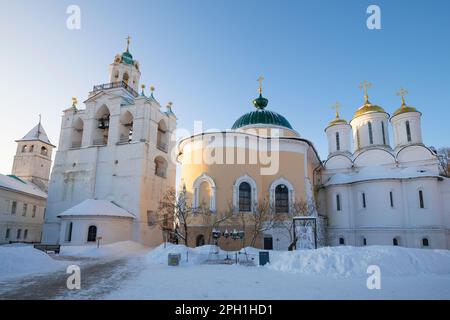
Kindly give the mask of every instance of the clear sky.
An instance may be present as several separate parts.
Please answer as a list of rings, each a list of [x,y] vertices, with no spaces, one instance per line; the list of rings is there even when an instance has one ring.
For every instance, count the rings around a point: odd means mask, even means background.
[[[10,173],[16,146],[14,140],[20,138],[36,124],[41,112],[44,126],[53,144],[58,142],[62,110],[70,106],[72,95],[83,101],[94,85],[108,82],[108,67],[116,54],[125,50],[125,36],[132,36],[130,51],[141,64],[142,83],[156,86],[155,95],[162,105],[172,100],[180,127],[193,131],[194,120],[203,120],[205,128],[228,129],[239,116],[253,109],[251,102],[257,95],[257,76],[265,75],[264,94],[269,100],[268,108],[284,115],[301,135],[314,143],[322,158],[326,158],[327,144],[323,130],[334,115],[330,106],[338,101],[343,105],[342,116],[348,120],[363,101],[363,95],[357,86],[365,78],[375,85],[369,92],[371,102],[383,106],[390,114],[401,104],[395,93],[402,86],[410,91],[406,101],[423,112],[422,129],[425,144],[437,147],[450,146],[450,18],[450,1],[371,1],[357,0],[327,1],[209,0],[107,1],[50,1],[0,0],[0,36],[1,42],[0,113],[1,125],[0,146],[0,173]],[[71,3],[81,7],[81,30],[70,30],[66,28],[67,8]],[[381,7],[381,30],[369,30],[366,26],[367,8],[371,3]]]

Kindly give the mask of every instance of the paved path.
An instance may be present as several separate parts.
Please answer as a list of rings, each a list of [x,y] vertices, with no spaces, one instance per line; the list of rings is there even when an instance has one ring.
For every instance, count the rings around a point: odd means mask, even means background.
[[[112,292],[117,289],[123,280],[131,278],[140,272],[143,264],[139,262],[141,257],[129,257],[115,260],[98,260],[78,261],[81,271],[81,290],[69,290],[66,286],[66,282],[69,275],[65,269],[53,273],[8,280],[0,282],[0,299],[97,299]]]

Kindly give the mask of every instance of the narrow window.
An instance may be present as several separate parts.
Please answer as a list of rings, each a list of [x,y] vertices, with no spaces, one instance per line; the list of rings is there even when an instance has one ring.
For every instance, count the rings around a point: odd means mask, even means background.
[[[367,240],[364,236],[363,241],[363,245],[366,246],[367,244]]]
[[[26,240],[28,235],[28,229],[25,229],[24,232],[24,240]]]
[[[36,217],[37,207],[36,205],[33,205],[32,212],[32,218]]]
[[[239,186],[239,211],[242,212],[250,212],[251,210],[251,188],[250,184],[246,182],[242,182]]]
[[[340,137],[338,132],[336,132],[336,150],[339,151],[340,149]]]
[[[7,228],[6,231],[5,239],[9,239],[10,237],[10,228]]]
[[[17,202],[15,201],[12,202],[11,210],[11,214],[14,215],[16,214],[17,208]]]
[[[368,122],[369,139],[369,143],[372,144],[373,144],[373,136],[372,127],[372,123],[370,122]]]
[[[411,142],[411,134],[410,125],[409,121],[406,121],[405,126],[406,124],[406,128],[407,140],[409,142]]]
[[[279,184],[275,189],[275,212],[278,213],[288,213],[289,211],[289,191],[286,185],[282,184]]]
[[[385,131],[384,122],[381,122],[382,133],[383,143],[385,146],[386,144],[386,140]]]
[[[366,208],[366,198],[365,193],[362,193],[362,207],[365,208]]]
[[[27,212],[28,205],[25,203],[23,205],[22,216],[26,216]]]
[[[423,238],[422,241],[422,246],[424,247],[428,247],[429,245],[429,240],[427,238]]]
[[[22,230],[20,229],[18,229],[17,232],[17,237],[15,238],[20,239],[21,238],[21,234]]]
[[[94,242],[96,241],[97,233],[97,227],[95,226],[89,226],[88,230],[88,234],[87,241],[90,242]]]
[[[72,235],[73,223],[71,222],[67,225],[66,236],[66,242],[71,242]]]
[[[393,192],[391,190],[389,194],[390,198],[390,205],[392,209],[394,206],[393,196]]]
[[[393,238],[393,244],[394,246],[398,246],[399,244],[398,239],[397,238]]]
[[[336,197],[336,207],[337,211],[341,211],[341,207],[340,194],[337,194]]]
[[[359,129],[356,129],[356,135],[357,145],[357,149],[360,149],[361,147],[360,140]]]
[[[345,243],[345,239],[342,237],[339,238],[339,243],[340,245],[344,245]]]
[[[419,204],[420,208],[424,209],[422,208],[424,208],[424,204],[423,191],[421,190],[419,190]]]

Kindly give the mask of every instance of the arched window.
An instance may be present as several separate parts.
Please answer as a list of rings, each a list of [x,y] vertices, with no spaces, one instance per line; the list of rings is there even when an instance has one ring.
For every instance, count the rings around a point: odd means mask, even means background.
[[[197,247],[205,245],[205,238],[203,234],[199,234],[196,238],[196,245]]]
[[[339,245],[345,245],[345,239],[342,237],[340,237],[339,240]]]
[[[278,213],[288,213],[289,211],[289,191],[286,185],[282,184],[279,184],[275,189],[275,212]]]
[[[339,132],[336,132],[336,150],[339,151],[340,149],[340,139]]]
[[[216,208],[216,186],[214,180],[209,176],[205,172],[203,174],[196,178],[193,184],[194,195],[193,200],[193,209],[198,209],[202,204],[206,204],[209,208],[210,211],[215,212]]]
[[[97,233],[97,227],[92,225],[88,227],[88,234],[87,241],[90,242],[94,242],[96,241]]]
[[[409,121],[406,121],[405,124],[406,128],[407,140],[409,142],[411,142],[411,134],[410,125]]]
[[[393,245],[395,246],[399,246],[399,240],[396,236],[396,238],[393,238]]]
[[[119,138],[119,142],[122,143],[128,143],[132,141],[133,139],[133,117],[131,113],[129,111],[125,111],[121,116],[120,119],[119,134],[120,134]]]
[[[369,143],[372,144],[373,144],[373,137],[372,124],[369,120],[368,124],[369,138]]]
[[[163,157],[159,156],[157,157],[156,157],[154,161],[155,163],[155,175],[160,176],[158,177],[166,178],[167,174],[167,162]]]
[[[242,212],[250,212],[251,210],[252,205],[251,188],[250,184],[247,182],[242,182],[239,186],[239,211]]]
[[[70,222],[66,225],[66,236],[65,241],[67,242],[71,242],[72,234],[73,224],[74,223]]]
[[[361,144],[360,139],[359,129],[357,127],[356,132],[356,137],[357,149],[359,150],[361,148]]]
[[[41,149],[41,155],[47,156],[48,154],[48,149],[44,146],[42,146]]]
[[[418,192],[419,198],[419,206],[422,210],[424,207],[424,199],[423,190],[419,190],[419,194]]]
[[[336,194],[336,209],[337,211],[341,211],[341,199],[340,194]]]
[[[119,79],[119,72],[117,69],[114,74],[114,77],[116,80]]]
[[[393,191],[390,191],[389,195],[390,199],[390,207],[393,208],[394,208],[394,204]]]
[[[366,194],[363,192],[361,195],[361,200],[362,208],[366,208]]]
[[[31,145],[29,149],[29,151],[31,154],[34,150],[34,145]]]
[[[422,241],[422,247],[427,247],[429,246],[429,242],[428,238],[423,238]]]
[[[24,145],[22,148],[22,153],[28,152],[27,151],[28,149],[27,145]]]
[[[385,131],[384,122],[381,122],[382,136],[384,146],[385,144],[386,146],[386,138]]]
[[[166,122],[165,124],[164,120],[162,120],[158,123],[157,140],[157,148],[162,151],[166,152],[168,151],[167,142],[168,138]]]
[[[108,141],[109,134],[110,120],[110,113],[108,108],[104,105],[97,111],[96,115],[97,119],[98,122],[97,127],[94,133],[93,144],[99,146],[107,145]]]
[[[82,145],[83,132],[84,128],[84,123],[82,119],[81,118],[77,118],[74,123],[73,128],[72,135],[72,139],[71,148],[80,148]]]
[[[364,237],[362,238],[363,246],[366,246],[367,244],[367,239]]]
[[[129,76],[127,72],[126,71],[123,75],[123,82],[128,85],[129,77]]]

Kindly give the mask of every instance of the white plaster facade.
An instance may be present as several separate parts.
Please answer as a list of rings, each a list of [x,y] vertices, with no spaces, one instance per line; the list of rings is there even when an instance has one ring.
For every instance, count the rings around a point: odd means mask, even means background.
[[[85,109],[77,110],[74,106],[63,112],[59,145],[50,181],[48,202],[42,243],[62,243],[76,245],[87,244],[88,224],[99,224],[97,236],[102,237],[102,244],[124,240],[132,240],[151,246],[162,243],[162,232],[156,227],[148,222],[156,211],[163,195],[169,187],[175,187],[175,165],[170,154],[175,142],[171,137],[176,127],[176,118],[169,107],[163,111],[160,104],[151,96],[136,93],[140,79],[139,63],[124,55],[122,60],[117,55],[110,69],[110,83],[94,87],[85,103]],[[70,217],[74,221],[72,242],[67,243],[62,236],[65,228],[59,215],[87,199],[112,201],[135,217],[130,221],[117,217],[84,216]],[[122,77],[125,71],[129,74],[126,82]],[[116,71],[120,74],[116,80]]]
[[[440,175],[439,163],[436,153],[423,144],[420,122],[421,113],[411,107],[404,105],[389,119],[393,126],[394,148],[389,145],[387,115],[383,110],[371,109],[371,105],[365,105],[367,112],[357,113],[350,123],[353,133],[354,148],[349,152],[336,152],[334,145],[329,146],[330,153],[322,171],[322,184],[319,188],[319,198],[322,203],[319,207],[328,218],[328,241],[330,245],[396,245],[419,248],[433,248],[446,249],[450,248],[450,179]],[[349,125],[339,124],[327,128],[326,132],[329,137],[329,144],[334,144],[333,137],[336,131],[346,136]],[[372,127],[372,138],[369,137],[369,121]]]

